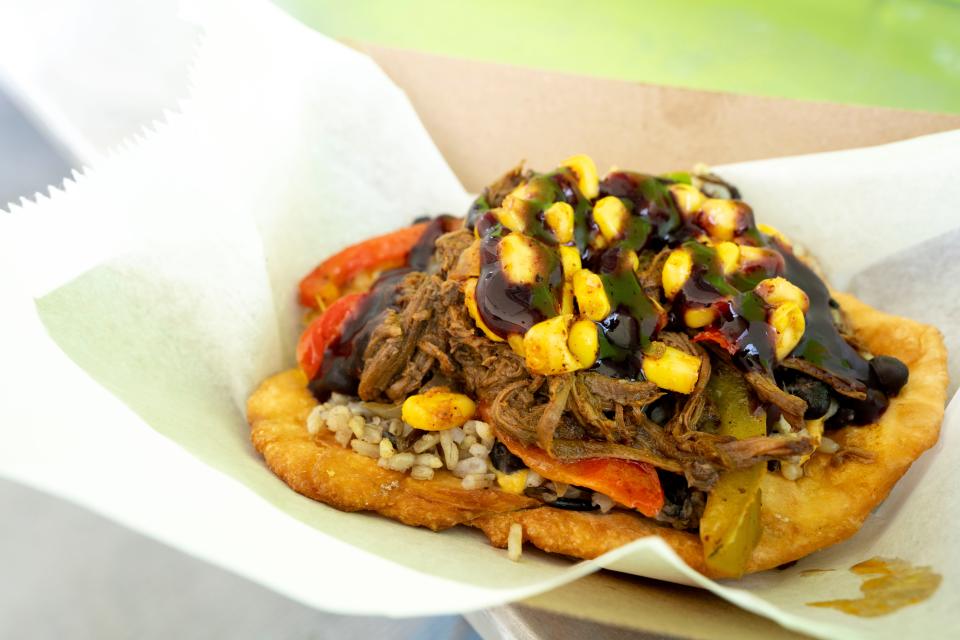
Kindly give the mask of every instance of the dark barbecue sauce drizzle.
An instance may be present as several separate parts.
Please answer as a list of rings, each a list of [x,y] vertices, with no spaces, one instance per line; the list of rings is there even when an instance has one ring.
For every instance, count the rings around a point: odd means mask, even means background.
[[[617,378],[642,379],[643,352],[662,328],[685,331],[684,313],[709,309],[715,319],[692,333],[696,342],[712,341],[727,350],[739,368],[772,376],[776,367],[775,333],[767,321],[767,306],[753,290],[761,280],[781,276],[800,288],[810,297],[803,337],[789,356],[806,360],[866,394],[865,401],[836,396],[840,408],[827,423],[827,428],[874,422],[889,403],[869,362],[844,340],[834,321],[834,303],[825,284],[788,246],[756,229],[750,209],[736,228],[737,243],[751,254],[731,273],[726,273],[715,248],[696,240],[705,236],[694,217],[685,220],[668,188],[675,180],[626,171],[611,172],[599,184],[599,198],[615,196],[631,213],[622,235],[611,243],[603,242],[593,216],[593,203],[579,191],[574,173],[563,167],[552,173],[532,175],[522,190],[507,197],[500,207],[508,207],[523,227],[523,233],[540,243],[549,257],[545,275],[532,285],[509,282],[500,263],[500,243],[509,232],[483,195],[471,205],[465,223],[480,239],[481,270],[476,289],[478,310],[487,327],[502,338],[523,334],[534,325],[561,312],[563,281],[555,235],[545,221],[544,212],[557,201],[569,204],[574,210],[573,240],[566,245],[577,248],[583,267],[599,275],[612,310],[598,325],[599,349],[594,371]],[[388,309],[395,307],[396,287],[408,272],[426,269],[437,237],[450,226],[440,218],[433,223],[410,255],[409,266],[384,273],[344,326],[341,336],[327,349],[320,373],[309,385],[316,397],[325,399],[331,391],[354,394],[363,365],[362,356],[372,332]],[[646,295],[630,262],[635,254],[684,246],[692,256],[691,275],[666,311]]]

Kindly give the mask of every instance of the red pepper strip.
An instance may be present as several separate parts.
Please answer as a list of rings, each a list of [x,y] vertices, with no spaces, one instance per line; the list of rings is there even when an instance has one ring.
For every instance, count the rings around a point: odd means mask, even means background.
[[[621,504],[636,509],[647,516],[653,517],[660,511],[664,503],[664,496],[655,468],[647,463],[611,458],[591,458],[573,462],[563,462],[555,459],[538,447],[524,445],[512,439],[498,434],[498,438],[531,469],[547,479],[589,488],[604,494]]]
[[[351,246],[325,260],[309,274],[301,280],[299,287],[299,300],[301,305],[313,308],[318,308],[318,296],[328,303],[340,296],[340,288],[362,272],[400,267],[405,263],[410,252],[422,236],[429,223],[424,222],[383,235],[372,238]]]
[[[308,380],[312,380],[320,369],[327,346],[340,335],[343,323],[353,310],[366,295],[358,293],[345,296],[337,300],[311,322],[301,336],[297,348],[297,359]]]
[[[738,350],[738,346],[730,341],[728,337],[717,329],[706,329],[696,334],[693,338],[693,342],[702,342],[709,341],[715,343],[732,355],[736,354]]]

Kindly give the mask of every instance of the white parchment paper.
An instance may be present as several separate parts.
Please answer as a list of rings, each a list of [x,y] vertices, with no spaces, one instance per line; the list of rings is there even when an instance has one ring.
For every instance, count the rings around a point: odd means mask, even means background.
[[[342,612],[412,615],[471,610],[539,593],[604,566],[705,588],[789,627],[822,637],[948,636],[960,632],[954,609],[958,601],[960,505],[948,483],[960,461],[956,403],[951,406],[937,450],[924,455],[856,537],[786,569],[719,585],[692,572],[658,539],[642,540],[590,562],[576,563],[532,552],[513,564],[475,532],[461,529],[435,534],[364,514],[345,514],[296,495],[269,472],[249,445],[242,405],[260,379],[291,364],[297,327],[294,284],[317,260],[337,248],[425,213],[463,212],[469,200],[401,93],[368,59],[301,26],[269,6],[251,3],[247,10],[205,15],[205,40],[194,67],[192,95],[180,110],[50,197],[0,213],[0,299],[4,300],[0,350],[0,399],[3,409],[0,473],[75,500],[148,534],[320,608]],[[960,164],[960,133],[954,132],[883,147],[722,167],[719,172],[739,185],[761,218],[817,251],[832,280],[879,307],[937,324],[956,346],[960,188],[952,175]],[[866,620],[804,605],[811,600],[858,596],[859,580],[843,571],[799,578],[805,567],[844,569],[877,554],[933,565],[945,578],[934,598],[888,617]]]

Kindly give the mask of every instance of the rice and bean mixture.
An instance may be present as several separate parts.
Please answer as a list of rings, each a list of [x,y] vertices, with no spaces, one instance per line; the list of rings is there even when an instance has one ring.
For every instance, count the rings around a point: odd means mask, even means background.
[[[464,489],[485,489],[497,487],[505,491],[535,495],[547,504],[573,500],[586,501],[595,509],[605,514],[616,505],[609,496],[563,483],[546,480],[530,468],[505,474],[496,469],[490,455],[495,446],[499,446],[490,424],[479,420],[469,420],[461,426],[438,431],[419,431],[393,415],[393,411],[374,410],[357,398],[333,392],[328,401],[315,407],[307,417],[307,430],[313,436],[325,429],[333,433],[337,442],[359,454],[377,460],[380,467],[406,473],[416,480],[432,480],[437,469],[446,469],[459,478]]]

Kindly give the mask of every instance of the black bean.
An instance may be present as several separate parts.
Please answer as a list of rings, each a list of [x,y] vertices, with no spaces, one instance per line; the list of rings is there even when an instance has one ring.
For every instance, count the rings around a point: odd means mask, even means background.
[[[490,458],[492,463],[495,468],[503,473],[508,474],[518,471],[526,467],[522,460],[510,452],[502,442],[497,441],[492,448],[490,454]]]
[[[833,416],[826,421],[825,426],[826,429],[838,429],[854,422],[856,418],[856,412],[852,407],[841,405]]]
[[[870,388],[867,392],[866,400],[855,400],[847,398],[842,399],[837,413],[828,420],[824,426],[828,429],[835,429],[849,425],[861,426],[875,423],[882,415],[890,403],[887,397],[881,390]]]
[[[808,405],[803,417],[808,420],[818,419],[828,412],[831,401],[831,395],[829,387],[825,384],[808,376],[798,374],[784,381],[784,390],[803,399]]]
[[[597,510],[599,507],[593,504],[590,499],[583,499],[562,497],[558,497],[557,499],[550,503],[550,506],[562,509],[576,511],[590,511]]]
[[[889,396],[895,396],[906,383],[909,376],[909,371],[907,367],[903,362],[896,358],[891,356],[877,356],[870,360],[870,369],[873,377],[880,388]]]
[[[673,408],[674,401],[669,395],[665,395],[648,406],[646,412],[649,419],[661,426],[665,424],[673,416]]]

